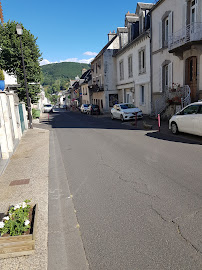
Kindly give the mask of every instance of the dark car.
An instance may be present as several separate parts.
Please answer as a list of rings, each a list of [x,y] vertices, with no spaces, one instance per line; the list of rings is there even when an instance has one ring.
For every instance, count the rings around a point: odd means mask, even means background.
[[[87,109],[87,114],[92,114],[90,115],[95,114],[100,114],[100,109],[98,105],[90,104],[88,108]]]

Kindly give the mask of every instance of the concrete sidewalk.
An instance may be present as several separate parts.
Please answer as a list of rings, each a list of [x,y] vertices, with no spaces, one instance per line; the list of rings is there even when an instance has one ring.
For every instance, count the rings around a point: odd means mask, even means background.
[[[33,130],[28,130],[21,140],[4,173],[0,178],[0,212],[2,213],[7,211],[9,205],[12,205],[23,201],[26,199],[30,199],[32,204],[38,203],[38,212],[37,229],[35,249],[35,253],[33,255],[4,259],[0,259],[0,270],[10,270],[14,269],[23,270],[43,270],[47,269],[47,256],[48,222],[48,180],[49,158],[49,131],[47,130],[34,128]],[[24,179],[29,179],[29,183],[21,185],[9,186],[12,180],[22,180]]]

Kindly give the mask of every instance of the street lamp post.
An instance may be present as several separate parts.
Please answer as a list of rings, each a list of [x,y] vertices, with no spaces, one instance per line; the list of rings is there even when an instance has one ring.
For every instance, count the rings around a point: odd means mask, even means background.
[[[20,39],[21,52],[22,58],[23,69],[24,77],[24,81],[26,92],[27,101],[28,111],[29,127],[31,129],[33,128],[32,123],[31,106],[31,104],[29,96],[28,88],[27,83],[26,72],[25,68],[24,57],[23,53],[21,37],[23,33],[23,30],[21,25],[19,24],[17,24],[16,27],[17,34],[19,35]]]

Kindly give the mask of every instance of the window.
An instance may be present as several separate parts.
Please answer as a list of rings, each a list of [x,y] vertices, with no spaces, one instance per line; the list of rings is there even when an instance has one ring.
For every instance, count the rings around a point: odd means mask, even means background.
[[[123,80],[124,78],[124,70],[123,61],[124,60],[120,61],[119,65],[120,73],[120,80]]]
[[[196,1],[194,0],[191,2],[191,23],[197,22],[196,21]]]
[[[164,79],[165,77],[164,84],[165,88],[169,87],[168,86],[168,65],[167,65],[165,66],[164,67]]]
[[[129,56],[128,59],[128,76],[129,78],[133,76],[132,62],[132,56]]]
[[[118,103],[118,94],[109,94],[109,107],[113,107],[114,105]]]
[[[192,114],[196,114],[198,112],[199,108],[199,106],[197,105],[192,105],[184,109],[183,114],[183,115]]]
[[[159,44],[160,48],[163,48],[168,46],[169,40],[173,33],[173,12],[169,11],[166,11],[166,12],[163,16],[160,22],[159,23]]]
[[[97,72],[97,68],[98,66],[96,62],[96,64],[96,74]]]
[[[146,71],[146,66],[145,59],[146,61],[145,54],[145,49],[141,49],[143,50],[139,51],[139,74],[145,73]]]
[[[169,30],[169,23],[168,16],[165,20],[164,24],[165,30],[164,34],[165,32],[164,41],[164,47],[168,46],[168,42]]]
[[[173,78],[172,80],[173,76],[172,74],[173,72],[173,63],[167,60],[163,63],[163,64],[160,69],[160,89],[161,93],[163,91],[168,91],[168,89],[172,88]]]
[[[199,106],[198,114],[202,114],[202,105]]]
[[[145,89],[144,85],[141,85],[140,88],[140,103],[141,105],[145,104]]]

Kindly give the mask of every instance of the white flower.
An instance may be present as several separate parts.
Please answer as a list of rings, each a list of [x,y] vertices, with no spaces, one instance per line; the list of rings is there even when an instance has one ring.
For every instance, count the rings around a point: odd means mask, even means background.
[[[3,218],[3,220],[7,220],[8,221],[9,220],[9,216],[7,216]]]
[[[25,220],[24,225],[25,223],[25,226],[29,225],[30,221],[29,220]]]
[[[27,206],[27,205],[24,201],[22,204],[22,208],[28,207]]]
[[[1,230],[4,226],[5,225],[3,221],[1,221],[0,224],[0,228]]]
[[[20,208],[20,204],[16,204],[14,207],[14,211],[15,210]]]

